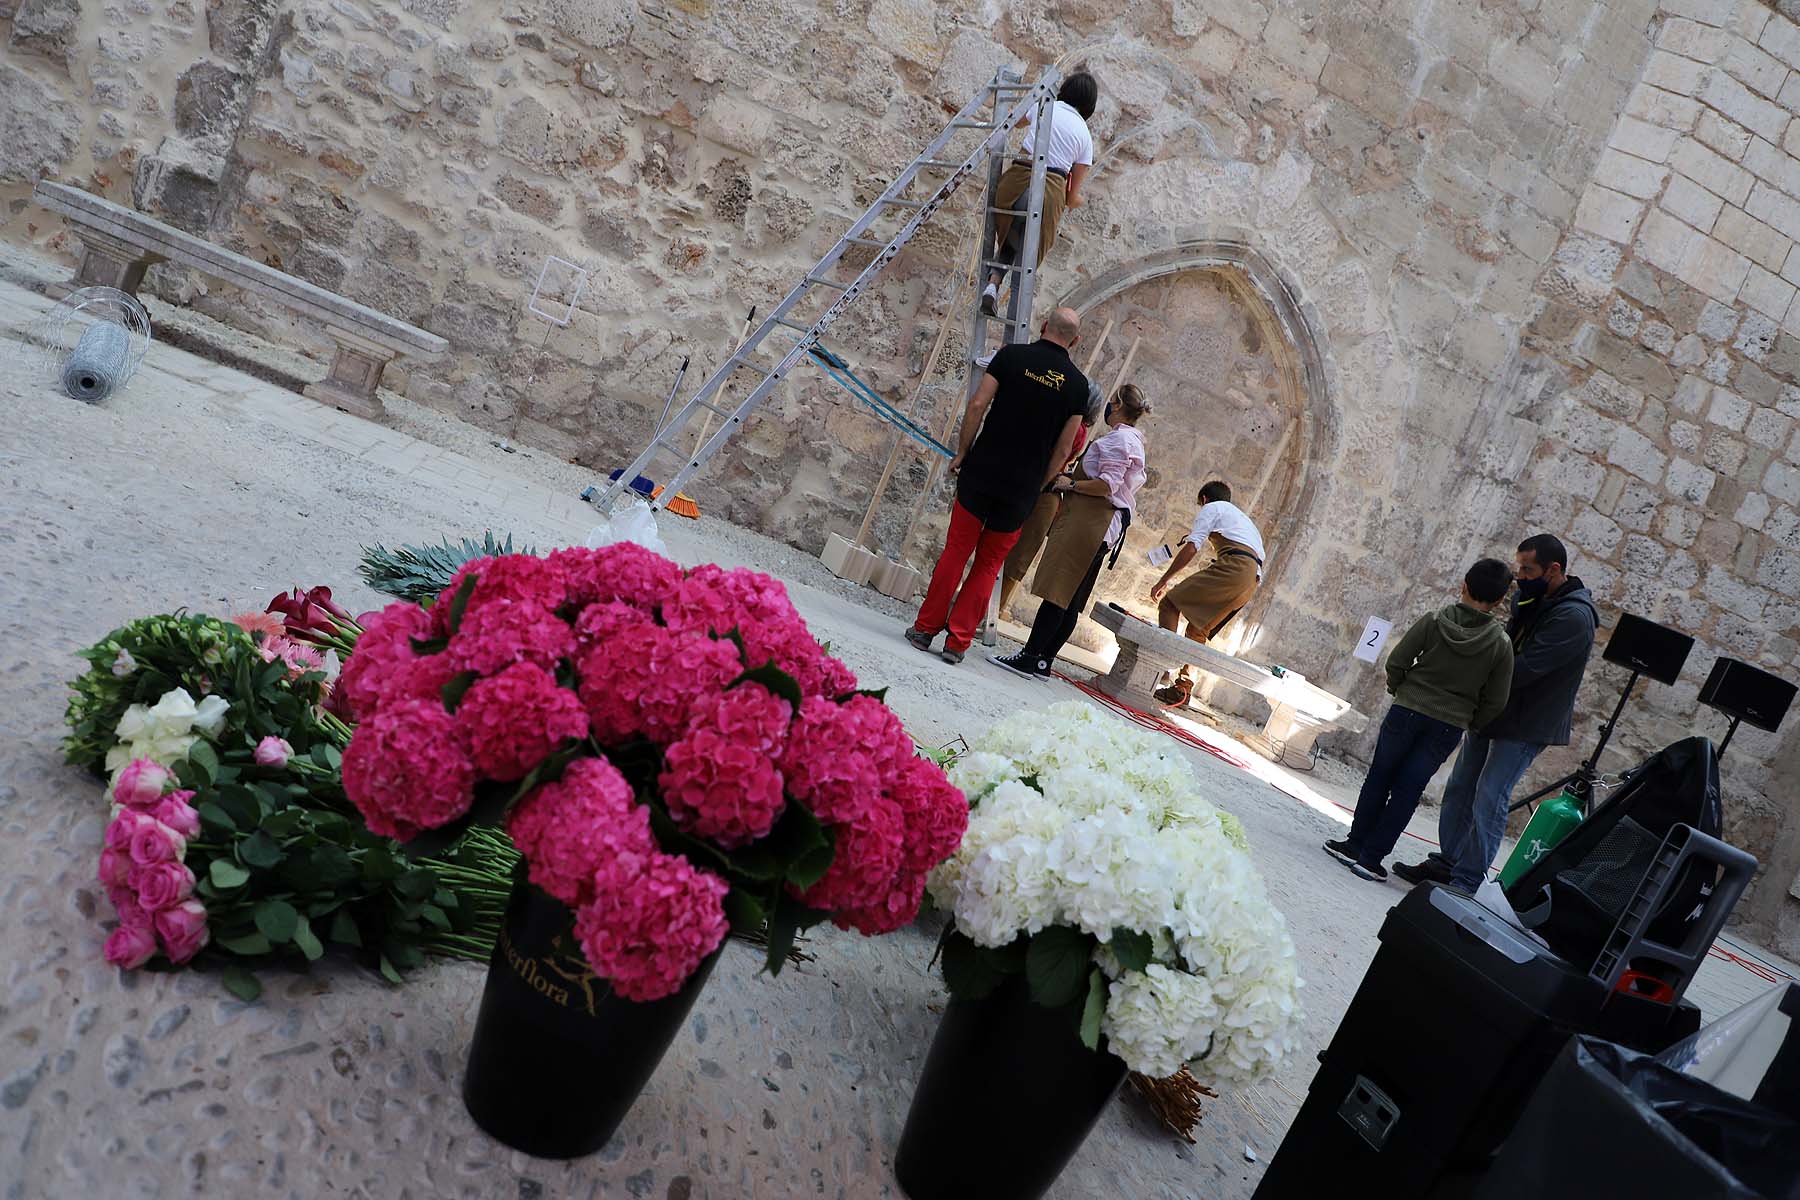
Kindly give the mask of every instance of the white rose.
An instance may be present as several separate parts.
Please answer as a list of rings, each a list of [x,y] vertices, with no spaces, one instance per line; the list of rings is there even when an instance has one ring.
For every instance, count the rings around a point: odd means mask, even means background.
[[[149,708],[142,703],[134,703],[127,708],[115,727],[115,736],[122,742],[132,742],[151,735],[152,721]]]
[[[197,712],[195,702],[185,689],[177,688],[164,694],[149,711],[149,720],[158,733],[174,735],[185,734],[192,728]]]
[[[196,708],[193,724],[194,728],[210,736],[217,733],[222,726],[229,706],[224,699],[216,695],[210,695],[201,700]]]

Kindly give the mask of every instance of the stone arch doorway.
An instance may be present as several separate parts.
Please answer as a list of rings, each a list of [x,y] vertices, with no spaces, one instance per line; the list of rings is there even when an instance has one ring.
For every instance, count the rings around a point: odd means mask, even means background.
[[[1267,258],[1242,239],[1220,238],[1185,243],[1108,271],[1078,287],[1062,301],[1083,313],[1085,336],[1095,338],[1110,317],[1114,325],[1093,374],[1104,389],[1118,380],[1134,339],[1139,347],[1124,378],[1146,388],[1157,410],[1146,426],[1152,476],[1140,498],[1140,514],[1117,570],[1103,575],[1095,595],[1118,601],[1144,616],[1152,612],[1146,593],[1160,571],[1147,566],[1143,552],[1191,521],[1198,487],[1209,478],[1224,477],[1263,531],[1270,550],[1270,569],[1251,604],[1220,640],[1228,651],[1252,650],[1262,639],[1264,617],[1297,555],[1292,550],[1314,522],[1325,470],[1337,448],[1338,422],[1314,321],[1298,299],[1298,292]]]

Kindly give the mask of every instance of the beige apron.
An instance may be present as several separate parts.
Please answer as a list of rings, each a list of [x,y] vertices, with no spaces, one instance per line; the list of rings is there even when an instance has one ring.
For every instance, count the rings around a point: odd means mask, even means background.
[[[1193,573],[1167,593],[1165,598],[1189,620],[1189,636],[1199,640],[1211,640],[1248,601],[1258,584],[1259,564],[1251,549],[1213,532],[1207,539],[1216,553],[1215,560],[1203,570]]]
[[[1060,607],[1067,607],[1102,547],[1116,510],[1109,498],[1072,492],[1063,494],[1061,508],[1050,528],[1043,555],[1032,582],[1031,590],[1045,601]],[[1073,476],[1078,481],[1090,479],[1079,462]]]
[[[1005,560],[1003,567],[1003,579],[1010,582],[1021,580],[1025,577],[1044,542],[1045,537],[1056,515],[1060,498],[1057,494],[1045,492],[1040,494],[1032,511],[1021,528],[1019,538]]]
[[[1045,171],[1043,205],[1040,221],[1040,239],[1037,255],[1039,265],[1054,244],[1066,200],[1067,180],[1063,176]],[[1032,167],[1014,160],[1005,170],[995,193],[995,208],[1014,211],[1028,189]],[[997,245],[1004,245],[1013,218],[1008,215],[997,215],[995,219],[995,239]]]

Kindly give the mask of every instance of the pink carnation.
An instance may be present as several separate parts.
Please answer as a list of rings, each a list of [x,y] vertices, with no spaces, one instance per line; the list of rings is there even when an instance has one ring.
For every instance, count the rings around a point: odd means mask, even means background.
[[[626,629],[653,624],[646,612],[623,602],[613,601],[602,601],[589,604],[580,613],[575,622],[574,631],[578,654],[609,640]]]
[[[388,705],[358,726],[342,759],[342,781],[347,795],[356,804],[371,832],[405,841],[421,831],[443,825],[463,815],[473,802],[474,767],[456,738],[453,718],[437,703],[405,699]]]
[[[192,959],[210,940],[206,910],[199,901],[190,899],[156,914],[154,920],[155,932],[169,958],[176,964],[182,964]]]
[[[848,930],[853,928],[867,936],[886,934],[911,924],[917,917],[926,884],[926,873],[903,870],[890,883],[885,893],[871,904],[839,910],[831,919],[839,928]]]
[[[106,961],[124,969],[135,969],[141,966],[153,956],[157,948],[156,936],[147,925],[120,924],[106,939],[103,951]]]
[[[865,743],[862,738],[870,724],[859,710],[850,710],[831,701],[816,697],[806,699],[790,730],[779,765],[791,794],[806,804],[821,819],[833,823],[853,819],[881,795],[884,766],[892,762],[892,746]]]
[[[267,636],[258,646],[259,653],[265,662],[282,661],[289,669],[286,678],[291,681],[299,678],[306,673],[323,670],[323,657],[316,648],[283,636]]]
[[[620,602],[650,613],[667,599],[682,577],[681,569],[673,562],[635,543],[621,542],[595,549],[573,548],[554,551],[548,560],[561,567],[566,578],[566,601],[579,608],[597,603]]]
[[[459,670],[473,670],[482,675],[495,675],[515,663],[525,662],[554,671],[557,661],[571,654],[574,644],[571,628],[547,609],[533,604],[501,599],[490,602],[465,614],[458,633],[451,638],[445,652]]]
[[[603,745],[614,745],[641,735],[660,745],[668,745],[685,730],[695,707],[743,672],[736,645],[693,633],[681,633],[648,625],[626,630],[586,652],[579,663],[579,694],[589,713],[593,734]]]
[[[449,635],[448,620],[452,601],[467,577],[472,574],[478,578],[464,608],[463,619],[478,609],[499,600],[510,600],[552,612],[564,603],[566,588],[565,570],[560,563],[531,555],[513,554],[504,556],[475,558],[464,563],[433,604],[431,611],[433,629],[440,636]]]
[[[810,907],[830,911],[857,908],[879,901],[899,870],[903,850],[904,822],[898,804],[885,796],[875,795],[852,822],[833,824],[835,850],[829,870],[811,887],[797,894]]]
[[[466,692],[455,714],[455,728],[481,778],[504,781],[520,780],[568,739],[585,737],[588,721],[579,697],[572,691],[558,686],[554,678],[540,666],[521,662],[476,683]]]
[[[170,908],[188,898],[193,892],[196,881],[192,872],[180,863],[169,862],[147,866],[135,867],[130,874],[130,887],[136,892],[139,902],[144,909],[153,913]]]
[[[531,882],[570,907],[578,907],[591,899],[595,873],[602,863],[623,854],[648,855],[657,849],[649,827],[649,809],[637,803],[630,785],[611,763],[602,758],[584,757],[570,762],[559,781],[536,787],[516,806],[508,818],[507,831],[527,863]]]
[[[170,793],[162,799],[151,813],[154,819],[186,839],[197,838],[201,831],[201,820],[190,803],[195,793],[189,789]]]
[[[591,966],[625,999],[643,1003],[675,994],[725,938],[728,929],[722,902],[730,887],[721,877],[694,868],[684,857],[654,852],[648,854],[626,853],[603,860],[595,871],[592,900],[576,912],[575,931]]]
[[[113,789],[113,799],[120,805],[140,810],[153,808],[173,779],[171,772],[150,758],[133,759],[121,772]]]
[[[345,663],[333,687],[332,704],[348,714],[348,720],[366,721],[377,712],[385,699],[386,687],[392,672],[417,658],[410,640],[430,637],[430,617],[416,605],[399,601],[362,618],[363,630],[350,657]]]

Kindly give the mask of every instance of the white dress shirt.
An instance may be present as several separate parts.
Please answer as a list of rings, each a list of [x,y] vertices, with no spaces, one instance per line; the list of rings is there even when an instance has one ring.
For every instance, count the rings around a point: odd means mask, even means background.
[[[1085,121],[1076,109],[1059,100],[1054,102],[1054,111],[1051,120],[1050,146],[1047,156],[1047,165],[1068,175],[1075,164],[1091,165],[1093,160],[1093,143],[1091,134]],[[1028,159],[1032,156],[1035,142],[1035,125],[1031,124],[1027,128],[1018,157]]]
[[[1108,498],[1115,509],[1134,510],[1135,496],[1147,478],[1145,446],[1141,436],[1133,426],[1120,424],[1088,445],[1081,459],[1082,469],[1090,479],[1102,480],[1109,485]],[[1121,534],[1123,521],[1120,514],[1115,510],[1105,538],[1105,545],[1110,548]]]
[[[1216,532],[1224,538],[1254,551],[1259,561],[1258,578],[1262,578],[1262,565],[1266,565],[1267,557],[1262,538],[1254,524],[1243,511],[1228,501],[1212,501],[1201,506],[1195,518],[1187,540],[1198,548],[1204,545],[1209,535]]]

